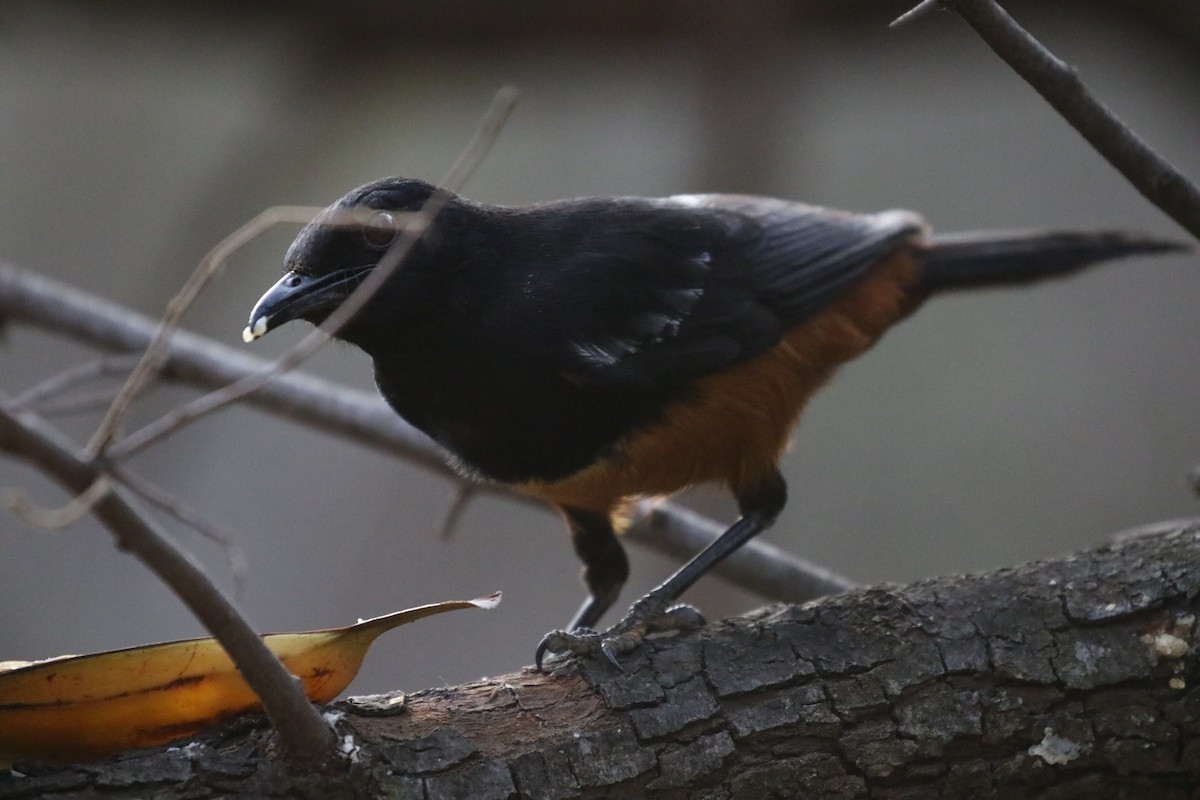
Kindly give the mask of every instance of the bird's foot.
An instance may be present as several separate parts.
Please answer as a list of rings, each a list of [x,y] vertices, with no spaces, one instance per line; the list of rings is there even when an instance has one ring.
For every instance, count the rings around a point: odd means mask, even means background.
[[[706,623],[699,609],[686,604],[667,605],[668,601],[657,598],[653,592],[634,603],[625,617],[606,631],[599,632],[586,628],[580,628],[573,631],[556,630],[549,633],[540,642],[535,655],[535,663],[538,671],[543,671],[542,667],[546,654],[594,657],[601,654],[620,671],[624,671],[617,657],[634,649],[650,634],[669,632],[682,632],[698,629]]]

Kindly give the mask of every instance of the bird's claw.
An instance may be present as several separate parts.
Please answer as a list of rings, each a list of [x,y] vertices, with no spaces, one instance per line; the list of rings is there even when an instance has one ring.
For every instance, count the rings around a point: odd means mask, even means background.
[[[549,633],[541,640],[535,654],[535,663],[539,672],[543,671],[543,662],[547,654],[593,657],[601,654],[619,671],[624,671],[618,656],[631,651],[641,644],[647,635],[655,633],[688,631],[697,629],[705,624],[704,616],[693,606],[681,604],[665,608],[651,594],[635,603],[624,619],[602,633],[583,628],[572,631],[557,630]]]

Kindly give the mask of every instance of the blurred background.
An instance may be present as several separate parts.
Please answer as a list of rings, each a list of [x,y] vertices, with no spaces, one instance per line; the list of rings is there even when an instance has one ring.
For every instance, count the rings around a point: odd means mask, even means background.
[[[856,210],[915,208],[940,229],[1113,226],[1186,236],[1138,195],[958,20],[941,12],[894,32],[885,26],[915,1],[816,0],[565,3],[538,1],[158,3],[10,1],[0,5],[0,257],[156,316],[207,249],[268,204],[325,204],[361,182],[398,173],[437,181],[451,164],[499,85],[515,82],[523,96],[501,138],[464,193],[479,200],[512,204],[582,195],[733,191],[775,195]],[[784,463],[793,500],[766,539],[863,582],[896,582],[1020,563],[1095,545],[1125,527],[1198,512],[1184,476],[1200,461],[1200,264],[1194,256],[1124,262],[1051,286],[939,298],[843,372],[810,407]],[[582,598],[577,565],[560,518],[537,508],[487,496],[468,506],[450,542],[436,536],[455,491],[447,480],[315,431],[239,407],[208,418],[135,459],[134,467],[236,532],[250,563],[240,604],[260,631],[329,627],[431,601],[505,591],[498,611],[439,617],[389,635],[376,646],[352,692],[415,689],[507,672],[529,663],[541,634],[564,623]],[[49,534],[0,515],[0,659],[31,659],[201,634],[179,602],[92,521]],[[1200,9],[1193,0],[1011,2],[1008,10],[1081,73],[1104,100],[1184,173],[1200,178]],[[251,305],[275,279],[293,228],[275,231],[237,255],[185,325],[237,347]],[[0,389],[12,395],[96,352],[46,333],[10,324],[0,345]],[[357,387],[372,388],[369,361],[346,346],[325,349],[304,369]],[[762,600],[711,577],[687,595],[715,618],[758,606]],[[23,486],[43,505],[63,503],[63,493],[20,463],[0,461],[0,486]],[[628,602],[673,570],[671,561],[635,548]],[[227,589],[232,585],[222,550],[172,522],[170,527]],[[136,424],[192,395],[168,387],[138,405]],[[303,335],[301,325],[273,333],[251,350],[272,357]],[[727,521],[734,509],[723,497],[697,492],[688,501]],[[95,426],[95,414],[54,418],[82,441]]]

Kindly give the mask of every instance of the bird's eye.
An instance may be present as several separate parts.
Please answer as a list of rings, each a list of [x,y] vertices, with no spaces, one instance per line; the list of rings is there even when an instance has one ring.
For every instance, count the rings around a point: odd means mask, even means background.
[[[399,234],[399,228],[393,215],[386,211],[378,211],[371,215],[361,230],[364,240],[368,246],[377,249],[385,249],[393,243]]]

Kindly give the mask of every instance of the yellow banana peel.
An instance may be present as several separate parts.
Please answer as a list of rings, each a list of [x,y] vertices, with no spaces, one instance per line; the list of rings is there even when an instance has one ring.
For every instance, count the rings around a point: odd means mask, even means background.
[[[0,766],[19,759],[78,761],[102,757],[126,749],[157,745],[195,733],[230,718],[261,709],[261,705],[215,638],[198,638],[79,656],[63,656],[36,662],[0,662]],[[384,632],[427,616],[465,608],[493,608],[500,601],[499,593],[482,598],[425,605],[366,620],[347,627],[299,633],[264,634],[263,640],[292,674],[299,678],[310,701],[327,704],[354,679],[371,644]]]

